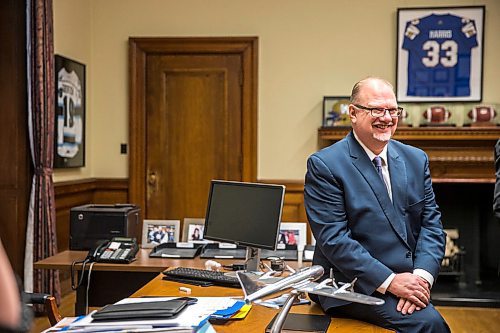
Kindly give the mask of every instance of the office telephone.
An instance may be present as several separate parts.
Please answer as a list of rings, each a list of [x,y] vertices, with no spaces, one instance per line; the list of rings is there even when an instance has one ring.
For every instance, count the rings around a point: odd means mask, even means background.
[[[92,249],[89,252],[86,259],[90,262],[98,262],[121,263],[129,263],[135,260],[136,255],[139,249],[137,242],[135,238],[116,237],[108,241],[100,242]]]

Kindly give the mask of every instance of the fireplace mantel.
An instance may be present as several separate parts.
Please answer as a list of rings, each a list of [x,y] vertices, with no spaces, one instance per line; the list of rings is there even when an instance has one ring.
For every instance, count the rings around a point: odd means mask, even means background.
[[[429,155],[431,174],[433,182],[447,183],[451,182],[464,183],[491,183],[495,182],[494,163],[494,145],[500,137],[500,127],[399,127],[394,137],[395,139],[422,149]],[[344,138],[350,130],[350,127],[322,127],[318,129],[319,145],[324,147]]]

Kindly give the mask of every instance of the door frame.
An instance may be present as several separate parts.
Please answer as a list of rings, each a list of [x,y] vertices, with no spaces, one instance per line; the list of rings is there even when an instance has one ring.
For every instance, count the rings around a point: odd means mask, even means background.
[[[129,37],[129,87],[130,91],[129,100],[129,191],[128,196],[129,202],[139,205],[143,211],[143,218],[147,218],[146,205],[146,100],[146,59],[148,54],[163,54],[167,55],[190,54],[236,54],[241,56],[242,62],[242,143],[242,181],[256,182],[257,176],[257,137],[258,41],[258,37]]]

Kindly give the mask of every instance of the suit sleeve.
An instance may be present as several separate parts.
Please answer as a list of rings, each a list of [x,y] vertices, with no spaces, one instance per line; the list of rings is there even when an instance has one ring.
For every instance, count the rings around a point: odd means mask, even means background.
[[[371,294],[392,274],[392,270],[376,259],[357,241],[352,238],[348,225],[344,202],[344,193],[343,186],[335,178],[330,170],[318,156],[313,155],[309,158],[304,191],[306,211],[311,228],[317,242],[317,246],[332,265],[347,277],[352,278],[358,278],[356,285],[365,293]]]
[[[421,217],[421,227],[416,246],[415,255],[414,269],[422,269],[430,273],[436,280],[444,253],[446,239],[445,234],[442,228],[441,219],[441,215],[435,200],[435,196],[432,188],[432,184],[427,155],[425,155],[424,180],[424,204]]]

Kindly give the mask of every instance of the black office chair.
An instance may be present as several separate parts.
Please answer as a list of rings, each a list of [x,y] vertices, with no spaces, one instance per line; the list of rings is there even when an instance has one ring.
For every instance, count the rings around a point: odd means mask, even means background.
[[[24,301],[28,304],[34,304],[32,305],[38,304],[44,306],[44,310],[46,314],[51,325],[53,326],[59,322],[62,318],[59,311],[56,301],[55,297],[48,294],[40,293],[34,293],[24,292]]]

